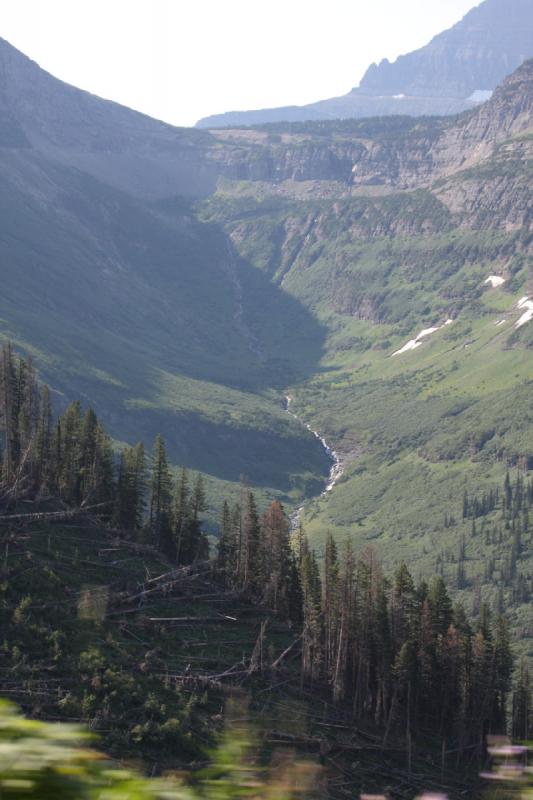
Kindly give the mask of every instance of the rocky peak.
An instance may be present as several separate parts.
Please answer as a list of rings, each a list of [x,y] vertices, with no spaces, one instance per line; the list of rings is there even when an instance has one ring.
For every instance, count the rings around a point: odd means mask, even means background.
[[[411,53],[401,56],[392,64],[386,58],[379,65],[373,64],[365,74],[357,91],[370,94],[389,95],[401,94],[419,96],[467,98],[480,90],[492,90],[527,58],[533,55],[533,3],[529,0],[486,0],[466,14],[464,18],[451,28],[434,37],[427,45]]]

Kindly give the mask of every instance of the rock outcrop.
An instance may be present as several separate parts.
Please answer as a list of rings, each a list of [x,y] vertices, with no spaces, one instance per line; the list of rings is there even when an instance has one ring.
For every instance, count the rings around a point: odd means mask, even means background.
[[[479,108],[451,120],[417,120],[404,119],[375,121],[342,126],[308,123],[294,129],[280,127],[281,134],[272,134],[259,130],[222,131],[214,133],[219,145],[206,151],[207,157],[225,177],[235,180],[258,181],[281,184],[286,181],[338,181],[348,190],[381,185],[388,190],[411,189],[428,186],[439,179],[478,165],[492,155],[495,148],[513,137],[521,137],[520,141],[507,145],[507,152],[520,153],[520,158],[528,158],[533,144],[526,136],[533,131],[533,60],[528,60],[498,88],[491,99]]]

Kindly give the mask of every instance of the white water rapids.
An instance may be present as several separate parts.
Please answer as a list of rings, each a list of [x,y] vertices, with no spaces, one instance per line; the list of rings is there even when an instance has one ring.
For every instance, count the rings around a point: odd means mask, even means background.
[[[325,489],[317,496],[319,500],[332,490],[344,472],[344,466],[338,454],[327,442],[323,436],[300,418],[291,408],[292,399],[290,395],[285,395],[285,408],[287,412],[317,438],[320,442],[331,462],[331,466]],[[299,526],[301,515],[305,507],[304,504],[292,513],[290,517],[292,530],[295,530]]]

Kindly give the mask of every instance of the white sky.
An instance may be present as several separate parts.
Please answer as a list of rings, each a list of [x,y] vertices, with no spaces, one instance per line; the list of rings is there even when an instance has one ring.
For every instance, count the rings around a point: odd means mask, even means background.
[[[60,79],[177,125],[190,125],[203,116],[224,111],[306,103],[346,93],[359,82],[368,64],[387,56],[391,60],[424,44],[435,34],[455,23],[481,0],[264,0],[56,0],[0,0],[0,35]]]

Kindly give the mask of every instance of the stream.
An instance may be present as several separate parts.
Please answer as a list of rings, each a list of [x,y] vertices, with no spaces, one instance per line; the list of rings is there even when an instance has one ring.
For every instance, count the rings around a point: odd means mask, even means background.
[[[329,475],[325,486],[322,492],[313,499],[319,499],[327,495],[334,487],[343,474],[344,470],[343,462],[337,452],[329,445],[325,439],[319,432],[312,429],[310,425],[304,422],[291,408],[292,399],[290,395],[285,395],[285,410],[295,419],[319,440],[331,463]],[[302,505],[290,515],[291,526],[292,530],[296,530],[300,523],[302,513],[306,505]]]

